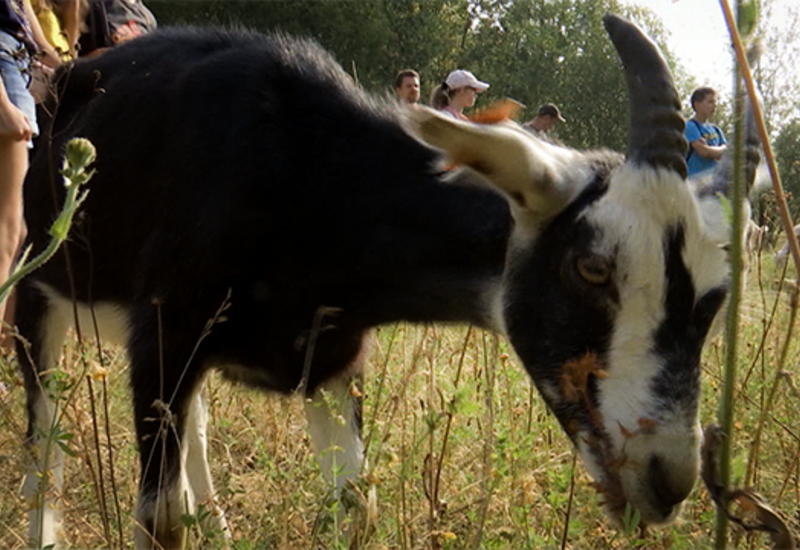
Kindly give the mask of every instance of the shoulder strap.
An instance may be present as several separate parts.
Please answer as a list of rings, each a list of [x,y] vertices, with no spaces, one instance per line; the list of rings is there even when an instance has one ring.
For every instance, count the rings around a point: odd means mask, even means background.
[[[108,18],[105,3],[101,1],[92,1],[88,3],[88,10],[85,16],[86,29],[81,35],[79,41],[79,50],[82,57],[97,49],[109,47],[113,45],[111,39]]]
[[[700,124],[696,119],[693,118],[689,120],[690,123],[694,123],[701,135],[702,137],[702,128]],[[689,150],[686,156],[686,161],[688,161],[694,152],[693,146],[689,142]]]

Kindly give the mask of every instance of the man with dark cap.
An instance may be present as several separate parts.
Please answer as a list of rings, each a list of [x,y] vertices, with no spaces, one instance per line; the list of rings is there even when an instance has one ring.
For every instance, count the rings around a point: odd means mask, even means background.
[[[562,144],[559,140],[548,135],[551,130],[555,127],[558,122],[567,122],[562,116],[559,109],[555,104],[548,103],[541,105],[535,118],[521,126],[531,133],[544,140],[556,144]]]

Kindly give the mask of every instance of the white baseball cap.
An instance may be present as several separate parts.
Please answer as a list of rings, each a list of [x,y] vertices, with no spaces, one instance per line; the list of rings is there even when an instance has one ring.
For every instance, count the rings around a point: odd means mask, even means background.
[[[455,70],[449,74],[444,83],[451,89],[455,89],[467,87],[473,88],[479,92],[483,92],[488,89],[490,85],[488,83],[480,81],[469,71],[465,70]]]

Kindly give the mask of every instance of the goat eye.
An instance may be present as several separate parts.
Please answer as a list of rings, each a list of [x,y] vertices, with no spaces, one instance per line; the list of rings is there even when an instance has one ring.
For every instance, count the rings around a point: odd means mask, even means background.
[[[578,258],[576,263],[577,271],[584,280],[590,284],[599,286],[607,284],[611,277],[612,269],[610,263],[607,259],[597,256],[592,255]]]

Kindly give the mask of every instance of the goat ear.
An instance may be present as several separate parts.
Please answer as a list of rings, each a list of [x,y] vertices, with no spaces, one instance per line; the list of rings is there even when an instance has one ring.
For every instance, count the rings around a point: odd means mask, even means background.
[[[508,197],[517,214],[523,211],[541,217],[549,217],[559,212],[576,192],[564,176],[575,152],[546,144],[530,136],[516,124],[482,125],[459,121],[427,108],[415,108],[409,114],[412,129],[422,141],[444,151],[454,164],[471,168]]]

